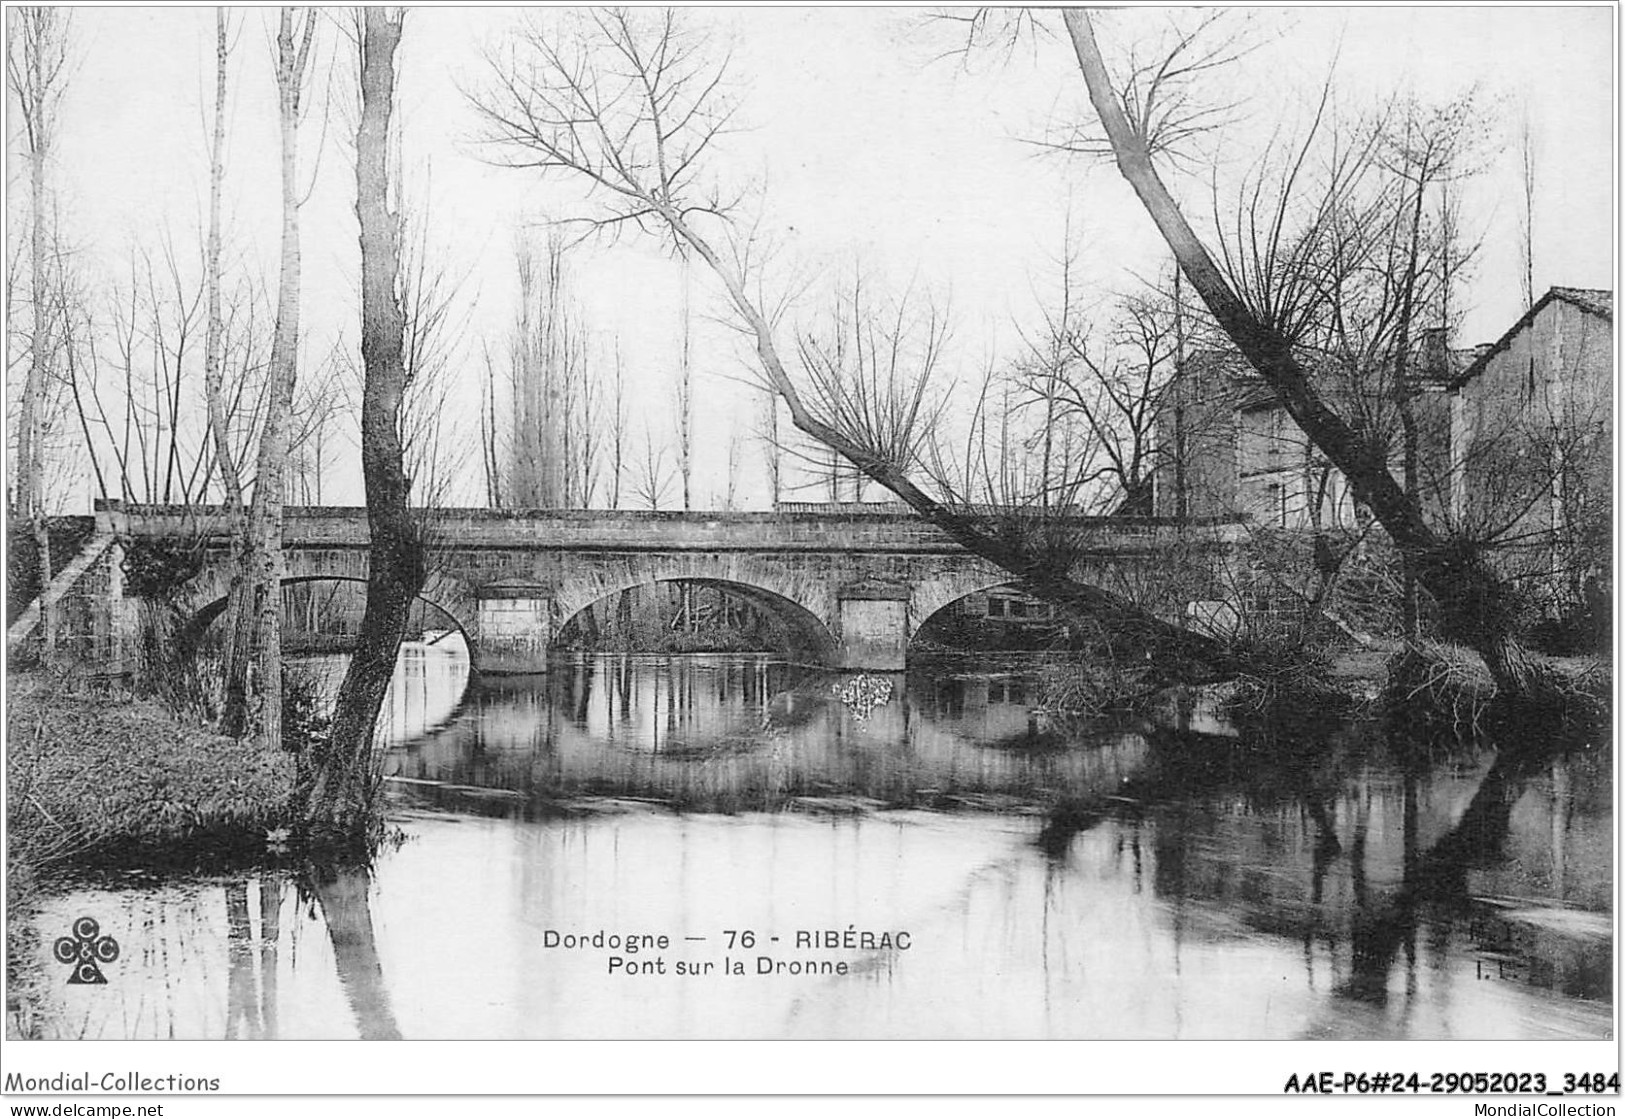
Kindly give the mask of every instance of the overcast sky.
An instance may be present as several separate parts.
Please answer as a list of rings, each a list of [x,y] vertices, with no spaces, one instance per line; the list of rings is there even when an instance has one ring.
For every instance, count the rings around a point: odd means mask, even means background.
[[[730,58],[731,87],[746,126],[715,151],[714,172],[723,182],[764,184],[763,223],[786,243],[776,268],[813,277],[860,268],[894,290],[922,290],[952,308],[955,344],[948,373],[971,379],[986,364],[1015,356],[1019,323],[1033,319],[1035,293],[1046,290],[1069,207],[1082,232],[1085,270],[1102,295],[1157,272],[1167,255],[1114,168],[1045,153],[1031,142],[1085,112],[1081,81],[1064,36],[1039,37],[1004,55],[933,62],[954,40],[907,8],[693,10]],[[1536,149],[1535,285],[1612,286],[1613,14],[1612,7],[1260,9],[1264,45],[1214,82],[1245,102],[1221,149],[1227,175],[1247,166],[1277,123],[1298,120],[1335,60],[1340,103],[1355,106],[1409,87],[1425,98],[1449,97],[1476,83],[1502,128],[1500,147],[1466,191],[1467,217],[1485,239],[1459,344],[1496,338],[1520,311],[1516,122],[1527,109]],[[207,106],[212,98],[213,8],[83,8],[72,15],[80,62],[65,100],[62,141],[53,172],[88,275],[112,277],[127,268],[131,245],[166,232],[195,257],[207,201]],[[472,399],[485,345],[499,351],[514,312],[513,246],[519,230],[583,211],[572,185],[482,163],[473,143],[475,122],[461,90],[482,80],[484,49],[501,44],[514,12],[440,7],[410,12],[400,60],[404,154],[410,195],[432,215],[432,240],[464,283],[468,329],[461,352]],[[654,242],[631,239],[576,249],[572,265],[576,296],[601,351],[619,337],[639,403],[632,425],[666,439],[681,273]],[[304,128],[305,169],[316,185],[304,211],[307,353],[323,352],[356,318],[349,56],[336,24],[326,23],[322,61],[341,76],[322,79],[317,110]],[[227,189],[230,235],[243,266],[274,276],[276,131],[270,72],[271,10],[238,12]],[[699,503],[720,490],[729,430],[751,421],[755,400],[734,378],[748,373],[731,334],[705,324],[697,328]],[[1106,44],[1141,32],[1155,11],[1106,15],[1099,31]],[[742,496],[752,505],[765,501],[759,458],[751,457]],[[709,276],[691,277],[697,311],[720,311]],[[14,195],[27,187],[14,157],[6,180]],[[1202,182],[1186,179],[1177,189],[1205,205]]]

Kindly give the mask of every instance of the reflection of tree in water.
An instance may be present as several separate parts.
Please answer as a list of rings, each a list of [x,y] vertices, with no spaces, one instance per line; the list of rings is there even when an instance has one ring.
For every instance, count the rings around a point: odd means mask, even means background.
[[[227,1014],[225,1035],[227,1039],[256,1038],[264,1036],[259,1022],[254,1020],[252,928],[248,905],[247,886],[242,880],[226,883],[225,892],[228,932],[227,946],[228,954]]]
[[[59,998],[43,1033],[58,1038],[161,1038],[255,1040],[279,1038],[283,1026],[279,986],[280,968],[299,964],[299,934],[312,931],[295,911],[284,921],[283,907],[290,902],[290,875],[269,870],[199,883],[184,880],[152,890],[88,891],[70,896],[65,912],[96,912],[126,947],[116,978],[91,1001]],[[369,905],[370,876],[366,870],[346,868],[311,872],[297,880],[300,897],[313,901],[311,919],[318,906],[333,950],[334,970],[362,1038],[399,1037],[378,957]],[[309,1030],[308,1007],[293,1006],[294,1031]]]
[[[1430,793],[1435,823],[1449,790],[1483,753],[1476,749],[1426,762],[1413,753],[1399,761],[1380,741],[1357,728],[1338,727],[1315,735],[1298,728],[1290,736],[1255,735],[1240,740],[1164,727],[1147,733],[1152,748],[1146,765],[1114,794],[1059,800],[1049,811],[1035,843],[1056,867],[1066,863],[1074,837],[1109,820],[1137,831],[1148,818],[1152,822],[1157,893],[1173,902],[1172,918],[1178,926],[1192,901],[1241,918],[1249,931],[1303,941],[1307,963],[1317,940],[1348,961],[1334,992],[1341,998],[1378,1007],[1387,1001],[1392,968],[1404,955],[1406,991],[1416,995],[1418,935],[1425,932],[1432,959],[1447,959],[1456,930],[1470,923],[1471,953],[1517,970],[1529,968],[1528,980],[1581,998],[1606,997],[1610,978],[1599,973],[1584,917],[1575,920],[1579,941],[1559,930],[1541,941],[1506,923],[1473,897],[1468,872],[1489,870],[1523,883],[1531,873],[1507,852],[1514,808],[1536,775],[1553,768],[1553,821],[1539,832],[1551,842],[1549,874],[1557,907],[1569,890],[1567,762],[1524,746],[1501,750],[1453,825],[1429,845],[1426,810]],[[1296,866],[1308,870],[1306,883],[1292,872]],[[1398,873],[1381,882],[1384,864]]]
[[[362,1039],[400,1039],[400,1035],[379,960],[370,909],[370,872],[358,867],[312,868],[302,883],[317,898],[332,944],[337,973]]]
[[[1423,910],[1433,908],[1448,916],[1465,917],[1471,912],[1466,872],[1501,860],[1513,806],[1523,794],[1527,780],[1540,766],[1525,753],[1503,752],[1496,759],[1456,826],[1425,852],[1415,850],[1414,781],[1407,781],[1404,876],[1399,891],[1379,902],[1363,884],[1363,851],[1355,855],[1357,903],[1352,924],[1352,974],[1337,993],[1365,1001],[1386,1001],[1389,973],[1402,947],[1414,964],[1415,938]]]
[[[261,1019],[264,1037],[273,1038],[278,1037],[277,996],[277,947],[280,931],[280,911],[285,884],[281,877],[266,876],[260,880],[261,945],[260,953],[261,995]]]
[[[1362,760],[1366,747],[1356,727],[1321,728],[1318,739],[1279,735],[1258,735],[1242,739],[1222,734],[1141,722],[1137,731],[1149,747],[1143,762],[1113,790],[1093,789],[1083,797],[1063,796],[1051,805],[1036,843],[1053,858],[1064,858],[1073,837],[1108,820],[1141,822],[1148,812],[1209,815],[1238,809],[1256,815],[1301,810],[1316,826],[1318,837],[1314,856],[1316,901],[1327,866],[1342,851],[1335,830],[1335,806],[1352,764]],[[1187,826],[1158,829],[1158,888],[1175,896],[1185,896],[1178,877],[1185,860],[1180,841],[1189,831]],[[1236,802],[1230,807],[1219,807],[1227,800]]]
[[[228,932],[227,947],[228,957],[226,1039],[265,1039],[277,1037],[277,978],[280,911],[286,882],[280,875],[268,874],[258,880],[258,894],[260,922],[257,954],[249,895],[250,879],[228,881],[224,888]]]
[[[195,1040],[269,1038],[278,1036],[277,981],[280,915],[287,880],[279,872],[269,871],[227,879],[211,878],[202,883],[186,880],[156,888],[138,884],[132,889],[78,891],[64,896],[61,903],[67,911],[97,913],[106,929],[115,932],[124,950],[109,983],[90,1002],[58,1001],[44,1033],[59,1038],[182,1038]],[[256,892],[258,903],[258,930],[254,910]]]

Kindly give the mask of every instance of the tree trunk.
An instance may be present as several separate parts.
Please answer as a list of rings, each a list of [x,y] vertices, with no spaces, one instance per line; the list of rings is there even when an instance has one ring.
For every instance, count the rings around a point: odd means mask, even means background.
[[[247,600],[243,594],[246,523],[243,514],[243,496],[238,468],[230,445],[223,388],[221,288],[221,208],[228,50],[225,9],[216,8],[216,100],[211,149],[209,226],[206,253],[207,319],[205,355],[205,391],[209,425],[230,521],[230,546],[232,555],[239,557],[239,566],[232,572],[227,601],[239,609],[227,611],[225,651],[226,711],[231,713],[227,733],[240,734],[247,724],[247,663],[253,635],[238,624],[246,615],[238,612]]]
[[[692,384],[690,283],[689,269],[686,262],[683,267],[680,365],[676,399],[676,429],[682,492],[682,509],[686,512],[692,510],[692,494],[691,489],[693,457],[692,432],[692,417],[693,407]]]
[[[225,695],[222,730],[235,737],[256,735],[273,744],[280,744],[282,691],[280,589],[284,571],[282,547],[283,486],[288,447],[286,421],[296,380],[301,266],[298,213],[297,138],[300,92],[315,28],[315,13],[307,14],[301,39],[296,46],[291,11],[283,8],[277,41],[276,77],[281,141],[282,218],[278,304],[270,362],[270,389],[260,441],[254,495],[239,561],[239,580],[228,602]]]
[[[221,287],[221,202],[224,170],[225,112],[228,49],[225,8],[216,9],[216,98],[211,150],[209,219],[206,253],[207,319],[205,357],[206,402],[216,461],[220,470],[226,506],[232,512],[234,537],[242,532],[238,520],[242,503],[242,490],[237,464],[230,445],[223,386]],[[234,547],[240,547],[240,540],[234,540]]]
[[[32,525],[42,516],[42,487],[41,420],[45,382],[48,366],[48,324],[47,303],[45,166],[47,154],[43,139],[36,139],[28,155],[31,199],[30,272],[32,324],[28,370],[20,403],[14,501],[19,518]],[[49,572],[42,572],[41,591],[49,579]]]
[[[30,286],[32,325],[28,364],[19,411],[13,499],[17,518],[28,526],[34,541],[42,621],[43,654],[47,664],[54,658],[57,607],[44,604],[43,595],[53,575],[49,535],[45,520],[43,435],[46,387],[50,363],[50,272],[48,263],[46,165],[55,130],[54,103],[60,92],[58,52],[65,52],[58,18],[47,9],[22,9],[13,14],[20,28],[8,28],[22,40],[24,74],[13,75],[12,88],[21,100],[30,183]]]
[[[404,469],[404,448],[399,426],[407,380],[404,356],[405,314],[398,298],[400,239],[398,215],[390,211],[388,169],[396,49],[402,32],[402,16],[374,7],[365,9],[361,73],[362,110],[357,133],[356,181],[362,267],[362,352],[364,371],[362,457],[370,537],[369,573],[365,609],[357,645],[340,689],[330,739],[317,765],[304,808],[304,825],[315,838],[351,845],[369,840],[380,824],[374,807],[379,781],[372,742],[378,713],[393,674],[411,605],[425,579],[423,540],[408,504],[410,484]]]
[[[1268,385],[1306,436],[1347,479],[1355,499],[1371,510],[1420,582],[1439,604],[1447,635],[1478,650],[1505,695],[1529,694],[1536,683],[1530,658],[1513,636],[1514,606],[1511,590],[1489,567],[1480,549],[1468,542],[1441,538],[1426,524],[1421,507],[1390,474],[1383,451],[1369,443],[1326,405],[1286,339],[1260,322],[1237,297],[1159,177],[1143,141],[1137,136],[1118,102],[1096,44],[1088,12],[1069,8],[1063,15],[1093,105],[1108,136],[1118,166],[1216,321]]]
[[[1127,599],[1097,587],[1072,580],[1053,557],[1031,549],[1001,530],[1001,524],[986,526],[980,517],[967,515],[934,499],[911,480],[903,464],[891,462],[824,421],[807,408],[777,353],[770,324],[748,294],[743,277],[670,203],[655,203],[661,216],[677,237],[692,247],[723,282],[731,303],[752,332],[765,376],[790,413],[792,424],[890,492],[970,552],[1007,571],[1024,590],[1054,604],[1070,622],[1083,628],[1106,625],[1120,638],[1119,647],[1129,659],[1150,661],[1166,679],[1203,679],[1231,674],[1236,664],[1225,644],[1162,620]]]

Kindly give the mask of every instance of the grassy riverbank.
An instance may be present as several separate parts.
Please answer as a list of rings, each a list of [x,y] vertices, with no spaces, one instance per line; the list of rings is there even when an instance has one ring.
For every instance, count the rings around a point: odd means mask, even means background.
[[[42,886],[53,877],[93,863],[142,861],[193,865],[265,849],[265,831],[283,822],[294,779],[293,758],[284,752],[236,742],[182,721],[158,702],[124,695],[94,694],[65,678],[16,673],[7,680],[7,965],[14,994],[28,990],[17,965],[26,948],[21,932]],[[20,1010],[12,1004],[7,1019]]]

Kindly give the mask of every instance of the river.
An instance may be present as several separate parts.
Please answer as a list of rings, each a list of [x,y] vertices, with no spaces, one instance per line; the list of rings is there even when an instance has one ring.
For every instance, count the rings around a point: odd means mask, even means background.
[[[1470,748],[1409,762],[1366,722],[1243,734],[1210,712],[1175,704],[1141,720],[1105,725],[1052,716],[1036,703],[1040,659],[887,675],[834,674],[753,655],[560,658],[547,677],[469,679],[461,649],[415,643],[406,648],[385,712],[392,840],[371,870],[311,874],[270,852],[263,867],[220,877],[101,873],[49,898],[37,918],[37,966],[47,972],[47,1035],[94,1038],[1607,1038],[1612,1018],[1612,757],[1607,746],[1516,770]],[[51,945],[87,915],[121,946],[100,984],[69,984]],[[311,657],[306,670],[331,682],[342,662]]]

